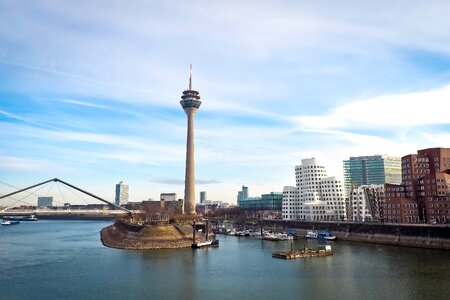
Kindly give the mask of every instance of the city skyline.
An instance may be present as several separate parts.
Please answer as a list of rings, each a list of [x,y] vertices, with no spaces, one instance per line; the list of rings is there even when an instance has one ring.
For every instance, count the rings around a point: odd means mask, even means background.
[[[69,3],[47,1],[40,3],[1,2],[0,11],[0,180],[18,187],[24,187],[54,177],[72,182],[107,199],[114,200],[114,185],[123,178],[130,186],[129,202],[155,198],[164,191],[183,195],[185,158],[185,113],[179,109],[179,92],[187,88],[186,71],[190,63],[194,65],[195,88],[202,92],[202,112],[196,116],[196,191],[208,191],[209,199],[235,203],[237,190],[244,184],[256,195],[283,190],[283,186],[294,185],[292,168],[305,158],[318,157],[331,174],[342,177],[342,161],[352,156],[375,155],[403,156],[425,148],[450,147],[450,123],[446,115],[450,108],[450,24],[447,16],[450,6],[446,1],[433,1],[434,5],[417,1],[364,3],[349,1],[344,4],[328,2],[253,1],[247,2],[154,2],[114,3],[105,9],[103,1]],[[11,191],[11,187],[0,185],[0,194]]]

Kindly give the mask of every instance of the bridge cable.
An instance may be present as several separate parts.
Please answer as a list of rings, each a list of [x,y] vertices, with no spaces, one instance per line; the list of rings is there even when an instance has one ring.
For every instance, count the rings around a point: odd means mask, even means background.
[[[29,205],[31,204],[24,201],[21,201],[24,199],[28,197],[32,194],[36,194],[37,192],[45,187],[45,185],[42,186],[33,193],[30,193],[22,198],[17,200],[16,198],[17,201],[12,204],[6,207],[9,208],[10,208],[17,204],[19,202],[24,203],[28,205]],[[9,198],[11,198],[10,196]],[[33,206],[32,204],[31,206]],[[37,205],[36,206],[37,208]]]

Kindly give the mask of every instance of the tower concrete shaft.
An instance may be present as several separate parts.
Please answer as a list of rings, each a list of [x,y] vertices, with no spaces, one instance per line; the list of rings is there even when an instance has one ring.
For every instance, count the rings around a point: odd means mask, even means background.
[[[196,214],[195,207],[195,170],[194,147],[194,116],[197,109],[191,107],[189,108],[184,108],[187,116],[187,126],[188,124],[187,132],[186,155],[186,160],[185,183],[185,209],[188,214]]]
[[[195,207],[195,172],[194,149],[194,116],[201,104],[199,93],[192,89],[192,66],[189,81],[189,89],[183,92],[180,103],[184,110],[187,116],[187,126],[188,124],[187,132],[186,155],[185,187],[184,204],[185,213],[192,214],[196,214]]]

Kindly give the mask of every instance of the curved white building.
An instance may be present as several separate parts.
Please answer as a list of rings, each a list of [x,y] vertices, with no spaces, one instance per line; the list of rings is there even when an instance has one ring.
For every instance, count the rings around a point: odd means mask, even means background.
[[[325,216],[326,220],[341,220],[345,218],[346,214],[345,193],[344,182],[342,179],[335,176],[323,178],[321,184],[321,192],[323,201],[326,202],[328,214]]]
[[[301,165],[295,166],[296,186],[297,193],[294,192],[294,187],[284,186],[283,197],[283,219],[290,220],[294,219],[319,221],[332,220],[340,220],[345,219],[346,215],[344,188],[343,180],[333,177],[327,177],[326,168],[315,158],[310,158],[301,160]]]
[[[300,212],[299,196],[299,192],[297,188],[298,187],[290,186],[285,186],[283,189],[282,212],[282,218],[286,220],[294,220],[298,219],[298,216]]]

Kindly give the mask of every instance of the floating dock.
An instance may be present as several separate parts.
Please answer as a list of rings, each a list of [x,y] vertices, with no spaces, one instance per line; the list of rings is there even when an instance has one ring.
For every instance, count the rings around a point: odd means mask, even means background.
[[[327,245],[323,246],[321,246],[317,249],[313,249],[305,248],[301,250],[281,251],[272,253],[272,257],[276,258],[287,259],[305,258],[312,257],[316,257],[329,256],[333,255],[333,253],[331,249],[331,246]]]

